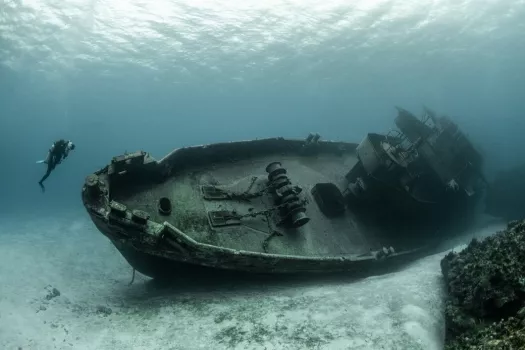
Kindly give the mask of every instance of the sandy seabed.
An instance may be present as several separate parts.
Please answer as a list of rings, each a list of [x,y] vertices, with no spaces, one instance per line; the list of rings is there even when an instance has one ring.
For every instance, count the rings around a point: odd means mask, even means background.
[[[332,350],[347,349],[414,349],[435,350],[443,348],[444,330],[443,306],[444,290],[439,264],[444,253],[425,258],[396,273],[354,281],[345,281],[329,279],[310,281],[287,278],[276,280],[198,280],[182,278],[169,285],[162,285],[138,274],[131,286],[132,269],[104,236],[98,232],[84,212],[63,219],[37,218],[16,222],[15,218],[1,220],[0,228],[0,349],[109,349],[114,350],[127,349],[167,350],[184,349],[328,349]],[[476,235],[486,235],[504,227],[500,223],[479,231]]]

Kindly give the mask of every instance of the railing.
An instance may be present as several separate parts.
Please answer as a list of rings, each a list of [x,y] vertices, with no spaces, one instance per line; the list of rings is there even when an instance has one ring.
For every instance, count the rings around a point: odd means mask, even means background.
[[[385,137],[385,141],[387,141],[391,146],[400,146],[403,151],[401,152],[395,152],[396,157],[402,158],[401,159],[406,162],[409,162],[410,158],[414,158],[418,156],[418,153],[414,143],[412,143],[402,132],[393,129],[389,131]]]

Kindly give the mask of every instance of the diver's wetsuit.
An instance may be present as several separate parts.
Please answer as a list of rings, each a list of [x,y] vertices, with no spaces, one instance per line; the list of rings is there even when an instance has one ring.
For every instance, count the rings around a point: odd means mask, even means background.
[[[56,165],[61,163],[61,161],[67,157],[68,153],[67,147],[68,141],[62,139],[54,142],[50,149],[46,160],[47,166],[47,171],[39,182],[43,192],[45,189],[43,183],[54,169],[55,169]]]

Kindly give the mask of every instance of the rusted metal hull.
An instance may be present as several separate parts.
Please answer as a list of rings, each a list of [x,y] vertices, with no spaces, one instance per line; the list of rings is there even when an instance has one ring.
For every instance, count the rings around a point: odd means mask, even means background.
[[[97,215],[90,215],[97,228],[107,237],[131,266],[142,274],[152,278],[168,279],[183,275],[219,273],[229,274],[233,273],[266,274],[287,274],[302,275],[339,273],[355,277],[364,277],[391,272],[417,259],[432,253],[433,249],[430,245],[399,253],[391,254],[387,257],[367,256],[361,258],[351,257],[308,258],[295,256],[277,256],[269,254],[262,255],[239,251],[227,251],[210,247],[200,247],[196,241],[194,246],[188,245],[184,252],[179,246],[177,250],[165,250],[157,249],[153,246],[140,245],[129,239],[119,238],[109,221]]]

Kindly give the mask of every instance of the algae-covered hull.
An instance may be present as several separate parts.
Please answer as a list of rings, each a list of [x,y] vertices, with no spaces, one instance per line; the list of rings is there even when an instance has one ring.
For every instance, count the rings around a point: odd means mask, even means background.
[[[306,140],[288,140],[279,138],[213,144],[176,149],[158,162],[144,151],[115,157],[108,166],[87,177],[82,192],[83,203],[98,229],[111,240],[132,267],[144,274],[153,277],[176,276],[180,271],[210,269],[264,273],[321,273],[345,271],[357,275],[370,275],[398,266],[429,252],[429,245],[439,240],[434,231],[458,210],[450,210],[450,204],[472,197],[463,191],[446,191],[428,194],[422,190],[425,186],[437,186],[428,176],[406,179],[414,171],[405,169],[408,161],[395,163],[384,143],[402,148],[401,140],[386,135],[370,134],[360,143],[320,141],[319,136],[311,134]]]
[[[391,271],[403,265],[429,253],[430,245],[420,248],[393,254],[387,250],[366,253],[362,256],[352,255],[308,257],[278,255],[269,253],[261,253],[220,249],[194,241],[188,240],[185,247],[181,242],[184,234],[168,224],[163,227],[164,235],[159,241],[158,245],[154,243],[139,243],[126,237],[118,237],[117,230],[108,224],[108,220],[94,213],[90,213],[91,217],[99,230],[106,235],[129,264],[138,271],[147,276],[155,278],[168,278],[183,275],[187,276],[196,273],[212,273],[218,269],[227,272],[231,272],[267,274],[298,274],[347,272],[356,277],[373,275]],[[134,232],[137,235],[145,234],[141,230]],[[133,234],[133,229],[127,227],[127,232]],[[170,237],[170,233],[178,237]]]

